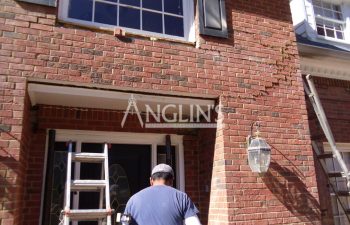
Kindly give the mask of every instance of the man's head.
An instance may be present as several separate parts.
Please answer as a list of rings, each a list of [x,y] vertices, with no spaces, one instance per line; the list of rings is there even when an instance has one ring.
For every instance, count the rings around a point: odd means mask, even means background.
[[[174,174],[173,170],[169,165],[165,164],[160,164],[156,166],[155,166],[152,171],[150,181],[151,186],[156,185],[165,185],[172,186],[173,184]]]

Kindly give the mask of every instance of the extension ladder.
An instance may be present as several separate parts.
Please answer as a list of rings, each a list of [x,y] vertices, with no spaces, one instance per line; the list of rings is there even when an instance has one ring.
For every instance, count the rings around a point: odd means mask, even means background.
[[[65,200],[64,202],[65,206],[63,211],[63,225],[69,225],[71,221],[98,221],[100,225],[105,218],[107,222],[106,225],[112,225],[111,220],[112,211],[110,207],[109,179],[108,152],[108,144],[106,143],[104,144],[103,153],[90,153],[84,152],[78,153],[72,152],[72,142],[69,142],[68,149],[67,167],[67,171],[65,193]],[[102,169],[101,180],[71,180],[72,162],[95,163],[102,163]],[[70,205],[71,201],[71,192],[75,191],[79,192],[86,191],[96,191],[100,192],[100,196],[99,209],[71,209]],[[103,196],[105,199],[105,208],[103,208]]]
[[[344,197],[350,197],[350,190],[349,192],[350,185],[350,175],[349,170],[341,155],[341,154],[336,145],[335,140],[323,108],[319,97],[313,81],[310,74],[306,76],[307,84],[304,81],[304,89],[309,98],[322,129],[331,148],[332,153],[325,153],[320,150],[316,142],[312,140],[312,145],[317,159],[321,165],[323,172],[327,175],[328,181],[328,186],[330,187],[331,195],[334,195],[336,198],[348,220],[350,223],[350,210],[347,201]],[[327,159],[331,159],[334,158],[338,163],[340,167],[341,171],[329,171],[326,162]],[[347,185],[347,190],[338,190],[335,184],[331,180],[331,178],[345,179]]]

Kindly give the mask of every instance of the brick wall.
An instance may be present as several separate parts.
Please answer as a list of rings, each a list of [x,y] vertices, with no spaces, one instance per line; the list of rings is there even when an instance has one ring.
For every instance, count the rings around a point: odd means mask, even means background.
[[[310,144],[306,109],[299,68],[299,62],[289,7],[288,0],[246,0],[226,1],[229,32],[229,39],[198,37],[199,47],[190,44],[162,41],[151,41],[146,38],[136,36],[121,40],[108,33],[81,28],[57,22],[56,9],[10,0],[0,0],[0,78],[1,106],[0,122],[10,126],[10,133],[21,137],[23,133],[27,135],[22,128],[26,82],[35,79],[60,83],[66,81],[75,84],[97,84],[117,88],[121,87],[153,92],[166,91],[170,94],[187,94],[214,95],[218,97],[223,106],[221,123],[226,126],[212,133],[203,135],[215,136],[215,140],[206,145],[198,142],[198,155],[202,149],[207,151],[209,155],[200,157],[200,163],[212,154],[213,162],[191,166],[200,171],[204,170],[208,176],[200,175],[205,181],[203,186],[201,180],[197,178],[199,193],[193,198],[209,206],[208,215],[208,224],[317,224],[320,219],[314,164]],[[262,125],[262,134],[273,147],[272,163],[270,172],[264,176],[251,173],[247,164],[245,138],[249,133],[251,123],[258,120]],[[7,194],[0,202],[15,201],[22,203],[8,208],[3,207],[0,216],[3,225],[20,224],[21,219],[17,217],[21,206],[37,203],[37,196],[39,185],[34,183],[26,192],[34,193],[23,197]],[[36,149],[10,146],[6,134],[1,133],[1,157],[8,157],[8,151],[13,152],[24,159],[28,152]],[[31,183],[31,177],[40,176],[35,168],[27,167],[26,174],[19,173],[14,175],[17,181],[23,180],[26,175]],[[38,206],[33,206],[26,214],[26,218],[36,222],[38,214]],[[9,183],[3,183],[0,188],[20,193],[20,184],[16,190]],[[33,145],[44,140],[43,134],[31,136]],[[1,174],[9,172],[9,166],[1,159]],[[25,167],[25,163],[15,158],[15,164]],[[55,121],[50,121],[51,125],[66,126]],[[206,193],[211,197],[200,197]]]
[[[350,143],[350,139],[349,135],[350,129],[350,114],[349,110],[350,106],[350,82],[348,81],[314,77],[314,81],[322,104],[336,142],[339,143]],[[333,217],[330,194],[327,187],[327,178],[321,168],[319,163],[316,163],[317,173],[317,178],[320,200],[321,208],[323,211],[323,215],[322,219],[325,224],[333,224]],[[308,101],[308,112],[310,120],[309,120],[312,139],[316,141],[321,150],[323,149],[323,143],[327,141],[311,105]]]

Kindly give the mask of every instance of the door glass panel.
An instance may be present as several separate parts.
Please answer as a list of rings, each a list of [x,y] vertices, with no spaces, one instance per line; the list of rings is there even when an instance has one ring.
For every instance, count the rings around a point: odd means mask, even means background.
[[[51,180],[47,191],[50,192],[50,199],[47,199],[47,201],[50,201],[49,215],[47,219],[45,217],[45,224],[54,225],[59,224],[60,218],[60,214],[64,206],[64,195],[66,179],[67,157],[68,148],[65,142],[56,142],[54,146],[53,160],[52,171],[52,178],[48,177],[49,180]],[[73,147],[72,149],[74,153],[76,144],[73,143]],[[74,176],[74,171],[72,171],[72,176]],[[71,204],[72,206],[72,201]]]
[[[124,211],[127,202],[131,196],[129,182],[128,178],[125,171],[121,165],[119,164],[112,164],[109,169],[110,181],[110,188],[111,208],[112,208],[119,212],[120,212]]]
[[[109,150],[110,191],[111,197],[111,207],[118,212],[123,212],[125,208],[127,202],[132,195],[149,186],[149,179],[151,171],[151,145],[140,145],[118,144],[113,144]]]

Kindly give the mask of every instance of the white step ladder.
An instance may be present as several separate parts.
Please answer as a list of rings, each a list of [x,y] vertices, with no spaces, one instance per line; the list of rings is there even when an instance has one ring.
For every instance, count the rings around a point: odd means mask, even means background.
[[[63,212],[63,225],[69,225],[71,221],[98,221],[100,225],[102,224],[102,220],[106,219],[107,222],[106,225],[112,225],[111,220],[112,222],[111,216],[113,212],[110,207],[109,177],[108,154],[108,145],[109,144],[105,143],[103,153],[84,153],[86,152],[76,153],[72,152],[72,147],[73,143],[69,142],[68,148],[67,167],[67,171],[65,193],[65,206]],[[72,162],[95,163],[102,163],[102,169],[101,180],[71,180]],[[80,192],[85,191],[100,191],[100,200],[99,209],[71,209],[70,205],[71,201],[71,191],[76,191]],[[103,198],[105,198],[105,208],[103,208]]]

